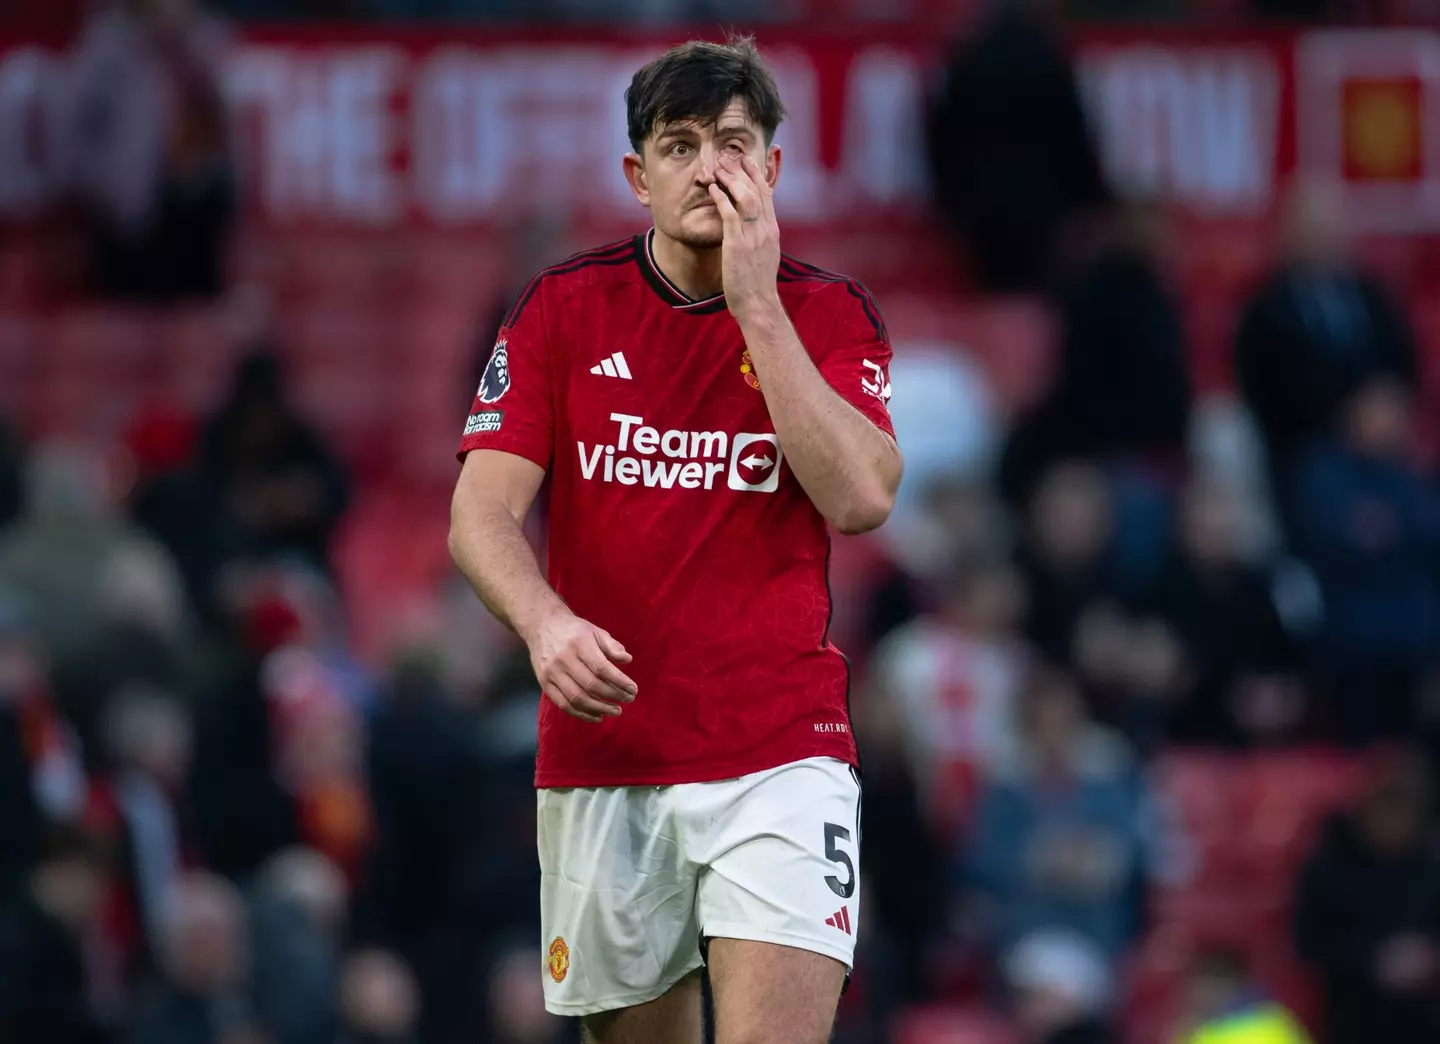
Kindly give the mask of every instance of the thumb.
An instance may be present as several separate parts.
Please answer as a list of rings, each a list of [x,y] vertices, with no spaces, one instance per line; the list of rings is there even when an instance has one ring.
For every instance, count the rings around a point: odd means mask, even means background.
[[[627,663],[631,661],[632,657],[620,642],[615,639],[607,632],[597,627],[594,631],[601,650],[612,663]]]

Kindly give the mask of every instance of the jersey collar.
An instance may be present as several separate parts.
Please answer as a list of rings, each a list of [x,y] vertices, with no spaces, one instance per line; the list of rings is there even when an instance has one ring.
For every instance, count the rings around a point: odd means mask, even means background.
[[[672,283],[663,273],[654,259],[653,250],[653,239],[655,232],[653,228],[635,237],[635,252],[640,269],[646,280],[659,296],[673,308],[692,314],[709,314],[723,310],[725,306],[723,293],[699,300],[691,298]]]

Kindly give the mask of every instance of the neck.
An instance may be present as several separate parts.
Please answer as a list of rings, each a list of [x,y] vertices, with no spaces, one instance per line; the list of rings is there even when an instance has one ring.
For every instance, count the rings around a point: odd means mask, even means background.
[[[651,241],[654,260],[661,273],[679,290],[694,300],[702,300],[715,296],[723,291],[720,245],[709,248],[696,248],[669,237],[656,228]]]

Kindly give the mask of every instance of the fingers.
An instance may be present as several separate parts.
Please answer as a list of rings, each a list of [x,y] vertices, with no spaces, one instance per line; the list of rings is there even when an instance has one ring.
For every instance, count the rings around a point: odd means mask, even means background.
[[[718,185],[712,183],[708,188],[709,195],[716,205],[723,222],[727,224],[740,220],[739,215],[728,194]]]
[[[632,658],[623,645],[602,629],[597,627],[595,631],[596,638],[602,652],[609,660],[615,663],[630,663]]]
[[[761,216],[762,206],[759,192],[745,168],[735,169],[723,163],[716,167],[716,178],[723,182],[734,202],[734,208],[743,220],[754,220]]]
[[[761,168],[750,156],[746,155],[742,160],[742,165],[754,184],[756,192],[760,202],[762,214],[768,216],[773,214],[773,188],[766,179]]]
[[[635,693],[635,684],[615,666],[609,662],[596,646],[588,655],[581,654],[581,672],[572,671],[572,676],[589,696],[614,703],[628,703],[633,701]]]
[[[545,691],[561,710],[579,719],[597,723],[606,717],[617,717],[621,712],[621,708],[613,703],[606,702],[588,694],[577,681],[568,675],[557,672],[551,682],[545,686]]]

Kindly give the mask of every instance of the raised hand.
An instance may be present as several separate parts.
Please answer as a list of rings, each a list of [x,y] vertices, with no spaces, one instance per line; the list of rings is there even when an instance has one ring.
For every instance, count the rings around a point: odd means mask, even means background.
[[[710,184],[709,193],[721,216],[723,224],[722,264],[723,285],[728,309],[737,316],[757,306],[778,303],[777,276],[781,256],[779,231],[774,209],[772,189],[756,162],[747,155],[737,160],[725,155],[716,168],[717,184]]]

